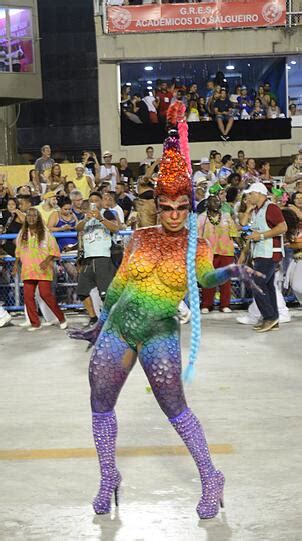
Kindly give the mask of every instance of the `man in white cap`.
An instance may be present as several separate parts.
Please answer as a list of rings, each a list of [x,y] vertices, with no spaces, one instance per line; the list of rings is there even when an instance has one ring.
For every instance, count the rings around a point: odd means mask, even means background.
[[[263,183],[259,182],[254,182],[246,192],[248,195],[248,209],[241,219],[241,225],[245,225],[250,224],[252,232],[249,238],[252,242],[252,248],[253,266],[255,270],[263,274],[265,278],[255,276],[255,282],[263,292],[254,291],[254,297],[257,305],[262,317],[262,322],[252,328],[258,332],[265,332],[279,328],[279,317],[274,280],[278,264],[280,263],[284,254],[283,245],[283,235],[287,230],[287,226],[282,213],[279,207],[269,201],[267,189]]]
[[[112,153],[108,150],[103,153],[103,157],[104,163],[100,168],[100,184],[109,182],[110,184],[111,191],[115,191],[117,182],[120,180],[120,176],[117,167],[112,164]]]
[[[196,171],[193,177],[193,185],[196,187],[206,181],[207,181],[209,186],[215,183],[217,179],[216,178],[214,174],[210,170],[210,162],[209,158],[205,157],[202,157],[200,161],[194,165],[199,165],[200,169]]]

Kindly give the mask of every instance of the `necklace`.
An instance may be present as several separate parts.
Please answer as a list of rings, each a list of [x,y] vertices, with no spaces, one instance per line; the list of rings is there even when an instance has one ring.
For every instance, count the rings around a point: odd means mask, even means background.
[[[220,223],[221,219],[221,212],[219,211],[215,218],[211,214],[207,213],[207,216],[209,220],[212,225],[218,225]]]

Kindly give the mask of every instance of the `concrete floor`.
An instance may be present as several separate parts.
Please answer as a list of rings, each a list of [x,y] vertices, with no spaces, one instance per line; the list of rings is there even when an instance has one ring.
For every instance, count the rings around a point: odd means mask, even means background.
[[[259,335],[246,326],[236,324],[234,315],[211,314],[203,318],[202,352],[199,359],[197,377],[187,391],[188,402],[203,422],[216,465],[224,471],[227,480],[225,494],[225,509],[215,520],[199,521],[195,511],[200,492],[198,476],[192,459],[184,453],[181,442],[170,426],[150,393],[146,389],[146,379],[139,365],[135,367],[121,395],[117,410],[119,422],[119,467],[124,479],[119,510],[110,516],[95,516],[90,503],[98,487],[98,464],[94,456],[90,425],[89,392],[87,377],[88,356],[84,343],[69,340],[63,332],[53,327],[33,334],[16,327],[0,329],[1,372],[0,376],[1,433],[0,456],[0,540],[62,541],[71,540],[130,541],[255,541],[298,541],[302,540],[301,481],[301,334],[302,311],[296,310],[291,323],[282,325],[280,331]],[[190,327],[182,327],[183,359],[187,357]]]

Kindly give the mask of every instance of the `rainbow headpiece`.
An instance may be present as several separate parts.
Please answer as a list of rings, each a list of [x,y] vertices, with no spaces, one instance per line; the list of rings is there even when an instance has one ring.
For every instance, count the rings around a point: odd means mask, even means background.
[[[169,107],[167,115],[167,120],[169,131],[169,135],[164,143],[163,154],[157,181],[156,196],[164,195],[172,199],[174,199],[181,195],[188,195],[191,201],[193,194],[193,189],[191,177],[192,173],[188,140],[188,127],[185,118],[185,107],[183,103],[177,101]]]

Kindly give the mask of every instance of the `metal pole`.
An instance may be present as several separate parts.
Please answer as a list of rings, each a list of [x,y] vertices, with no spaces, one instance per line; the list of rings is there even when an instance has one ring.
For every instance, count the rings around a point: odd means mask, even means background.
[[[14,282],[15,284],[14,288],[15,292],[15,306],[20,306],[20,277],[18,271],[14,278]]]

